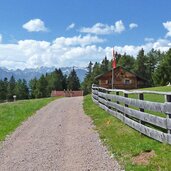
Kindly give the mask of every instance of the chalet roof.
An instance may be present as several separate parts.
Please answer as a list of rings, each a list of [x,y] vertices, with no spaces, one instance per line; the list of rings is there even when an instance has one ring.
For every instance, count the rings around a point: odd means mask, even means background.
[[[116,69],[121,68],[128,72],[133,74],[134,75],[138,78],[142,80],[147,81],[146,79],[142,77],[131,71],[130,71],[122,66],[118,66],[113,70],[118,70]],[[110,72],[112,71],[112,69],[102,74],[96,76],[95,79],[99,79],[100,78],[104,75],[105,75]]]

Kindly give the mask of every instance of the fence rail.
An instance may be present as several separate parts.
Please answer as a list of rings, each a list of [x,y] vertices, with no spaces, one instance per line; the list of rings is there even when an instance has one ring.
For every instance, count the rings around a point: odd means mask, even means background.
[[[105,110],[126,124],[138,131],[156,140],[170,144],[171,144],[171,92],[146,91],[128,91],[117,89],[108,89],[92,85],[92,100],[103,109]],[[144,94],[153,94],[162,95],[166,98],[164,103],[159,102],[145,101],[144,98]],[[151,110],[153,112],[159,112],[164,114],[164,117],[155,115],[154,114],[150,114]],[[130,94],[134,94],[138,95],[138,99],[132,98],[129,97]]]

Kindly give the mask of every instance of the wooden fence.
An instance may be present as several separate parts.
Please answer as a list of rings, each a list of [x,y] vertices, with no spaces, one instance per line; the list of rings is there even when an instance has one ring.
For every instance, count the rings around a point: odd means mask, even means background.
[[[138,131],[156,140],[166,143],[171,144],[171,92],[144,91],[128,91],[117,89],[107,89],[93,85],[92,88],[92,98],[94,102],[100,106],[100,107],[119,119],[126,124]],[[144,99],[144,95],[147,94],[151,94],[160,95],[164,96],[165,100],[164,104],[160,102],[145,101]],[[135,95],[138,95],[138,99],[135,98]],[[152,110],[153,114],[150,114]],[[159,116],[155,115],[158,114]]]

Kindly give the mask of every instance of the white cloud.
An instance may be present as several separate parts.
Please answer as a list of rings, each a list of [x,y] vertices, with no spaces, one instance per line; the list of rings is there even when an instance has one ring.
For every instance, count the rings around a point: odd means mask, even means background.
[[[133,29],[138,27],[138,24],[134,23],[130,23],[129,26],[130,29]]]
[[[171,21],[166,21],[168,22],[163,23],[163,25],[165,28],[165,29],[169,30],[168,31],[165,37],[171,37]]]
[[[82,27],[80,30],[80,32],[86,33],[97,34],[102,35],[116,33],[122,33],[125,29],[125,27],[122,21],[120,20],[116,22],[115,23],[115,24],[110,26],[106,24],[101,23],[97,23],[91,27]]]
[[[24,24],[23,25],[22,27],[28,31],[31,32],[38,32],[42,31],[45,32],[49,30],[45,27],[45,26],[44,22],[42,20],[38,19],[31,19],[31,20]]]
[[[0,34],[0,43],[2,43],[2,34]]]
[[[127,45],[120,47],[122,46],[116,46],[114,47],[116,51],[117,51],[122,54],[124,54],[126,51],[126,53],[135,57],[136,57],[140,49],[141,51],[142,47],[144,49],[146,53],[150,51],[152,48],[156,50],[160,50],[164,52],[168,50],[170,47],[171,49],[171,42],[169,40],[163,39],[159,39],[156,41],[152,42],[148,42],[145,44],[138,46],[131,45]]]
[[[50,42],[46,41],[26,40],[21,40],[14,44],[0,44],[0,67],[5,67],[14,69],[19,68],[23,69],[24,68],[34,68],[44,66],[50,67],[51,66],[61,67],[68,66],[86,67],[90,60],[93,62],[99,62],[103,59],[105,55],[110,59],[112,59],[112,47],[102,47],[97,45],[105,40],[98,38],[100,37],[87,35],[86,36],[62,37],[57,37],[54,41]],[[130,45],[120,46],[114,46],[114,48],[117,52],[122,54],[126,53],[131,55],[136,56],[141,48],[142,48],[147,52],[153,48],[156,49],[160,49],[161,51],[165,51],[171,48],[171,41],[164,39],[160,39],[153,42],[148,42],[139,46]]]
[[[79,36],[69,37],[68,38],[62,37],[56,38],[54,42],[53,43],[58,47],[73,46],[79,45],[82,46],[89,45],[95,43],[101,43],[105,41],[105,39],[102,39],[96,36],[87,35],[82,37],[80,34]]]
[[[75,23],[71,23],[66,29],[67,30],[73,29],[75,27]]]
[[[93,44],[100,43],[106,41],[103,39],[101,39],[96,36],[93,36],[88,35],[84,36],[78,36],[70,37],[64,38],[66,37],[60,37],[56,38],[53,42],[42,41],[30,40],[21,40],[16,43],[18,44],[0,44],[0,66],[3,67],[12,68],[14,69],[19,68],[23,69],[24,68],[34,68],[42,66],[55,66],[57,67],[74,65],[81,66],[86,66],[91,57],[93,56],[94,60],[99,58],[100,56],[100,52],[98,52],[97,48],[95,45],[91,45]]]
[[[147,36],[144,40],[144,41],[149,42],[153,42],[154,40],[154,38],[148,37]]]
[[[125,29],[125,27],[122,21],[120,20],[116,22],[115,21],[114,30],[115,33],[120,33],[124,31]]]

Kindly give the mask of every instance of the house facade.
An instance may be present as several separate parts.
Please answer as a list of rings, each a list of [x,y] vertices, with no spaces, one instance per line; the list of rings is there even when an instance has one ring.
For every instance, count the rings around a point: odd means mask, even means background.
[[[144,79],[132,72],[131,72],[120,66],[116,67],[114,70],[114,72],[113,87],[117,89],[135,89],[140,88],[147,87],[147,80]],[[109,71],[96,77],[96,80],[98,80],[100,88],[101,87],[108,88],[112,88],[112,70]]]

